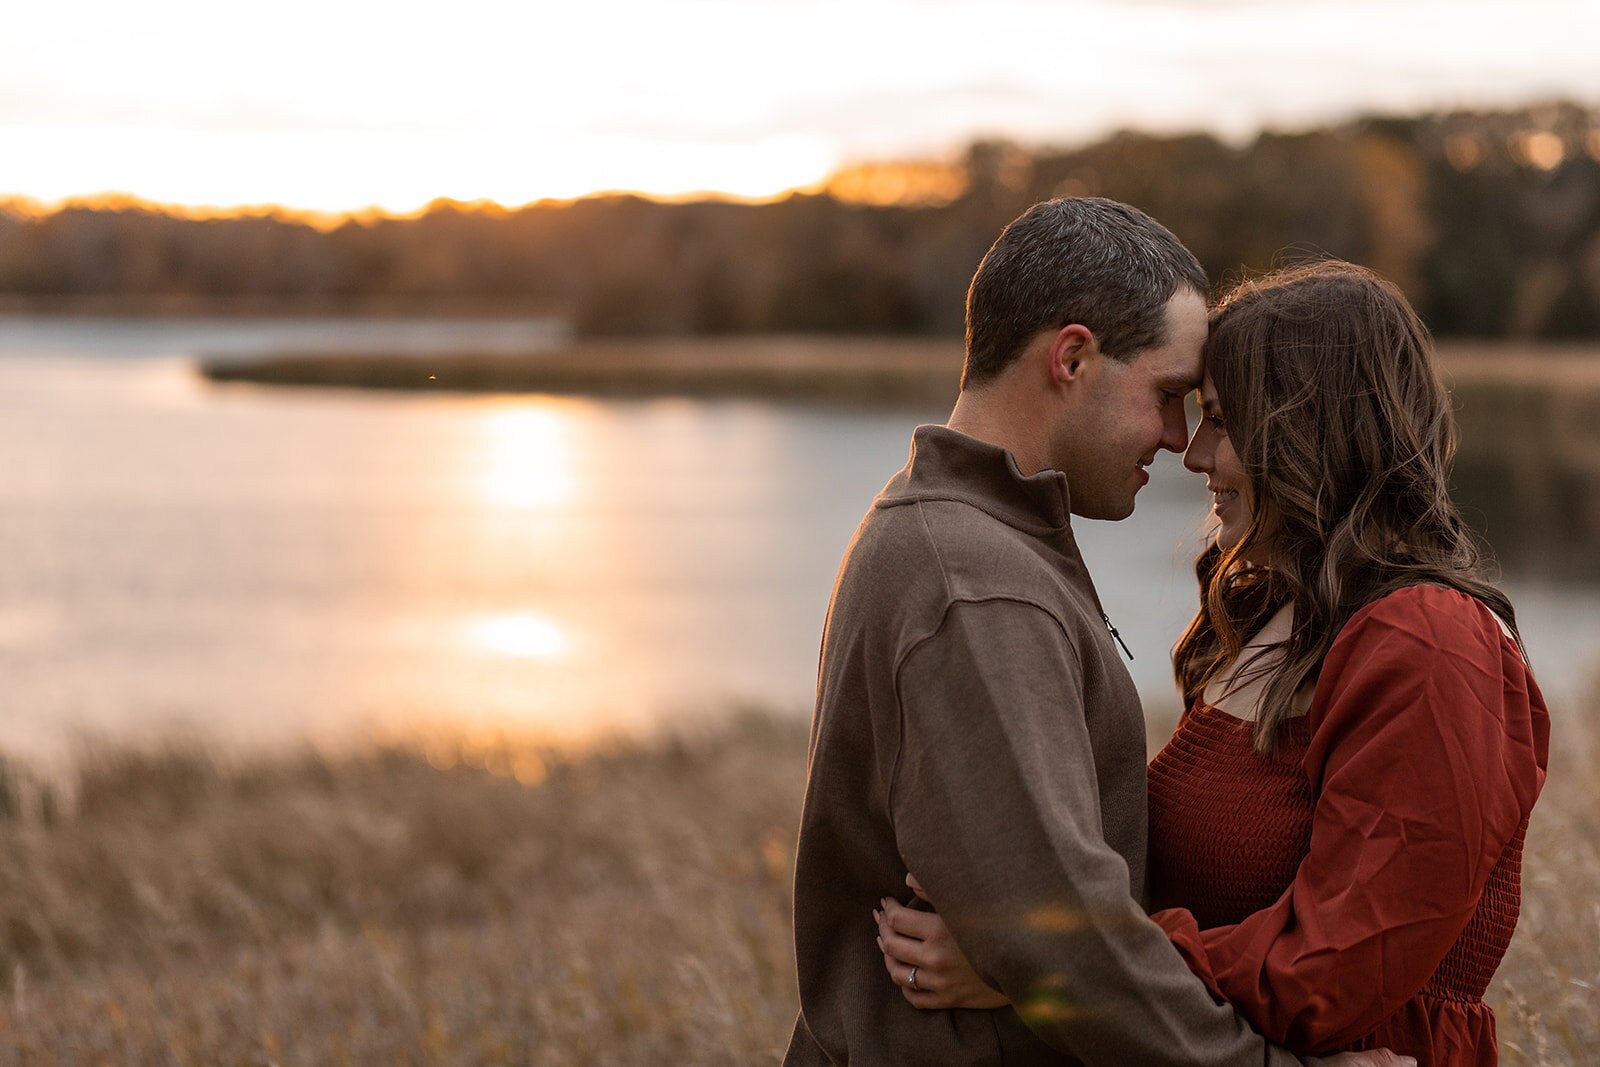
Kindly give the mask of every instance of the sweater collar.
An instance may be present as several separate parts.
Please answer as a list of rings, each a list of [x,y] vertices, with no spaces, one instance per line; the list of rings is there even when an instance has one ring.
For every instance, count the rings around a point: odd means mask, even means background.
[[[915,428],[910,459],[905,469],[887,487],[876,503],[881,507],[924,500],[952,500],[972,505],[1013,527],[1035,533],[1056,531],[1070,525],[1070,500],[1066,474],[1048,467],[1032,475],[1023,475],[1010,451],[934,423]]]

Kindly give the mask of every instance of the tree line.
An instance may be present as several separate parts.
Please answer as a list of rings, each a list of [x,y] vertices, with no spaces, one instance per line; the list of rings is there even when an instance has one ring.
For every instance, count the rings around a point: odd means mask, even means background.
[[[121,309],[533,314],[562,316],[584,335],[816,332],[953,335],[961,330],[964,291],[974,268],[1003,225],[1035,201],[1061,195],[1103,195],[1137,205],[1165,223],[1194,250],[1219,286],[1297,253],[1336,255],[1372,266],[1401,285],[1440,335],[1552,339],[1600,336],[1600,110],[1556,104],[1519,110],[1363,118],[1311,131],[1262,133],[1248,144],[1231,145],[1209,135],[1155,136],[1127,131],[1081,148],[1050,148],[981,141],[952,163],[881,164],[844,171],[819,190],[760,204],[713,201],[665,203],[632,196],[605,196],[515,208],[441,201],[414,218],[349,218],[329,228],[279,214],[194,218],[135,203],[76,205],[45,213],[0,206],[0,305],[14,309]]]

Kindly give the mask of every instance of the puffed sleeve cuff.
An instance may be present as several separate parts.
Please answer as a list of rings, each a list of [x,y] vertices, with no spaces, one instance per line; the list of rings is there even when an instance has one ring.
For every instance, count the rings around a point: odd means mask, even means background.
[[[1192,913],[1186,909],[1176,908],[1155,912],[1150,916],[1164,931],[1190,970],[1204,982],[1211,993],[1217,1000],[1222,1001],[1226,999],[1212,971],[1201,931]]]

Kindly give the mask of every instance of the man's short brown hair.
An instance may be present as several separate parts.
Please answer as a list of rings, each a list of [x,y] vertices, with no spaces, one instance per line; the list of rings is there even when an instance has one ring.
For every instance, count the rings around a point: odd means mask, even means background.
[[[1004,230],[981,262],[967,294],[965,360],[962,389],[990,382],[1007,368],[1039,332],[1076,323],[1089,328],[1105,356],[1125,361],[1165,341],[1167,304],[1181,286],[1206,296],[1207,276],[1195,257],[1170,231],[1136,208],[1103,198],[1061,198],[1034,205]]]

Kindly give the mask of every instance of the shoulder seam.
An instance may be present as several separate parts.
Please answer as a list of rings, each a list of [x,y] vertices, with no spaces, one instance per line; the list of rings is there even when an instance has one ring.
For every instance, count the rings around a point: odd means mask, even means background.
[[[885,790],[885,802],[888,812],[894,811],[894,794],[904,746],[906,716],[901,694],[900,676],[906,662],[925,644],[932,640],[944,627],[954,609],[962,605],[976,605],[1008,602],[1032,609],[1050,619],[1061,632],[1081,675],[1083,664],[1079,650],[1063,620],[1054,612],[1042,604],[1027,598],[1010,595],[998,594],[978,597],[949,597],[936,625],[929,631],[908,644],[898,657],[893,669],[894,687],[897,719],[895,749]]]

